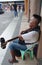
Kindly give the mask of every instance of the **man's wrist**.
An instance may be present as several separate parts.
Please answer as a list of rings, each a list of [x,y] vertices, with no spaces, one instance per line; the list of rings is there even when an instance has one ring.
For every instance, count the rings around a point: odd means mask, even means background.
[[[24,41],[23,37],[21,35],[19,36],[18,36],[21,41]]]

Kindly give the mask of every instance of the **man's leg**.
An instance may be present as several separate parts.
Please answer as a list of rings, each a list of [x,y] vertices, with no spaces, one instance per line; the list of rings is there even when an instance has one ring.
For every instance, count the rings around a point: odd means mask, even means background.
[[[14,15],[16,18],[16,11],[14,9]]]
[[[19,39],[18,41],[18,39],[16,40],[12,43],[9,45],[11,56],[12,54],[12,60],[10,62],[12,63],[16,61],[15,55],[15,51],[13,51],[17,49],[18,50],[26,50],[28,48],[24,45],[22,45],[18,44]]]
[[[10,64],[11,63],[14,63],[18,61],[15,59],[15,52],[12,50],[10,50],[10,52],[12,56],[12,60],[9,59]]]
[[[11,42],[9,46],[10,47],[10,51],[12,58],[12,60],[9,59],[10,64],[11,63],[18,62],[15,57],[15,52],[13,48],[13,44],[14,43],[17,43],[18,41],[18,39],[14,40],[12,44]]]
[[[18,12],[15,13],[17,13],[16,15],[18,18]]]

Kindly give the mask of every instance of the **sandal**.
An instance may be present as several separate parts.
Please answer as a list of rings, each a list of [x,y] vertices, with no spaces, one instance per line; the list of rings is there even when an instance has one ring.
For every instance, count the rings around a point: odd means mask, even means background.
[[[18,63],[18,60],[14,60],[16,61],[12,60],[9,59],[9,63]]]

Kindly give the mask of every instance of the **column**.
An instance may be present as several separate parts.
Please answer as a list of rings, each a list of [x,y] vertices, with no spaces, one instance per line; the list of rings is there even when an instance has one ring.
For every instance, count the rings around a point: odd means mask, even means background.
[[[28,0],[24,0],[25,8],[25,14],[28,15]]]
[[[40,14],[40,5],[41,3],[40,2],[42,1],[38,0],[30,0],[30,17],[34,14]]]

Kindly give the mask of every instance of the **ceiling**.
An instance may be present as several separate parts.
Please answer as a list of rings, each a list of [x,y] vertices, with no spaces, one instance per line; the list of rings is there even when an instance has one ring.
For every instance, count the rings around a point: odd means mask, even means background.
[[[25,1],[23,0],[0,0],[0,2],[11,1]]]

